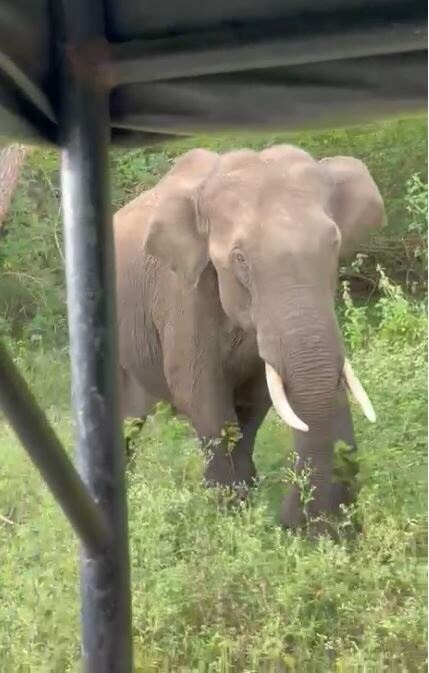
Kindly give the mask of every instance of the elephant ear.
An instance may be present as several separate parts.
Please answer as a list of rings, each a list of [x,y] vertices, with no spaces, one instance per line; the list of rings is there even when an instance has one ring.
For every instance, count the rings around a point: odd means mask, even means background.
[[[338,156],[321,159],[320,164],[328,173],[333,184],[330,206],[332,216],[340,230],[342,238],[341,249],[341,257],[347,257],[355,251],[360,242],[373,232],[384,225],[385,217],[383,200],[377,186],[366,166],[359,159]]]
[[[192,194],[183,190],[174,194],[161,198],[150,219],[145,245],[145,252],[161,261],[165,265],[180,276],[188,286],[195,287],[201,274],[208,262],[208,241],[207,232],[199,231],[196,208]]]
[[[206,180],[215,168],[219,158],[216,153],[200,148],[195,148],[181,156],[155,189],[155,200],[149,220],[145,246],[146,253],[158,259],[181,277],[188,286],[195,287],[201,274],[208,262],[208,224],[200,217],[199,208],[200,195]]]

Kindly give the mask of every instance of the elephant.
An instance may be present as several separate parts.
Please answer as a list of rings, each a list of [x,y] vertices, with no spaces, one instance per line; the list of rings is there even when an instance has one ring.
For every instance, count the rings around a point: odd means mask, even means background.
[[[334,307],[339,261],[354,250],[359,241],[384,223],[383,199],[367,167],[357,158],[338,156],[317,160],[304,150],[290,145],[277,145],[258,152],[246,149],[220,154],[204,149],[194,149],[181,156],[154,188],[144,192],[117,212],[114,219],[122,415],[144,420],[158,401],[166,401],[189,420],[206,450],[205,481],[210,485],[249,489],[257,477],[252,455],[256,434],[271,405],[294,431],[297,478],[308,465],[312,499],[305,507],[297,483],[287,489],[281,509],[281,523],[287,528],[327,532],[329,520],[351,501],[350,489],[333,478],[335,444],[339,439],[356,448],[347,390],[354,395],[371,422],[376,419],[371,403],[346,357]],[[228,427],[239,429],[232,449]]]

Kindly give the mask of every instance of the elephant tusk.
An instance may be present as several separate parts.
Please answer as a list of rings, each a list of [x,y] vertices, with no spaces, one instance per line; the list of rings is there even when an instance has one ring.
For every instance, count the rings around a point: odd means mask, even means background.
[[[344,380],[349,390],[361,407],[364,414],[370,422],[375,423],[376,421],[376,415],[372,404],[367,394],[358,378],[355,374],[349,361],[345,358],[343,373]]]
[[[269,392],[274,408],[282,419],[286,423],[291,427],[302,432],[308,432],[309,428],[295,413],[289,403],[284,389],[282,379],[274,369],[267,363],[265,363],[266,378]]]

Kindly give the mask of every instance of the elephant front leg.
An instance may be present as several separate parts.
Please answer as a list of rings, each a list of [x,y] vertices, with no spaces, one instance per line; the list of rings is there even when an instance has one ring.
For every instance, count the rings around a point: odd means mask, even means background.
[[[256,433],[270,405],[262,407],[240,403],[235,405],[232,392],[225,386],[217,390],[208,385],[204,388],[199,388],[198,394],[191,404],[182,404],[180,408],[181,412],[188,416],[198,435],[205,457],[206,464],[204,474],[205,483],[210,486],[219,486],[233,488],[244,495],[255,482],[256,476],[256,469],[252,457]]]
[[[239,426],[240,436],[231,453],[231,458],[233,465],[235,482],[242,485],[246,490],[256,483],[257,473],[253,458],[254,447],[257,433],[271,405],[271,402],[266,385],[264,370],[263,369],[252,378],[236,389],[234,393],[234,404]]]
[[[191,419],[200,440],[205,459],[204,481],[209,486],[217,486],[235,488],[244,483],[249,486],[256,475],[252,459],[242,450],[244,437],[242,433],[238,419],[233,406],[219,414],[214,413],[212,408],[209,422],[205,420],[203,410]]]
[[[234,390],[234,406],[237,422],[223,433],[226,440],[226,444],[218,446],[212,454],[206,468],[206,480],[210,483],[220,484],[234,487],[241,497],[246,497],[250,487],[256,485],[257,473],[253,458],[253,453],[257,432],[263,421],[270,407],[271,403],[266,386],[264,373],[263,369],[252,378]]]
[[[249,489],[256,484],[257,473],[253,458],[254,445],[257,432],[269,407],[263,408],[236,407],[237,422],[222,429],[222,440],[217,439],[205,446],[207,458],[207,464],[205,472],[205,478],[208,484],[232,487],[245,497]]]
[[[334,446],[341,441],[353,450],[348,454],[352,457],[356,450],[356,445],[350,408],[345,390],[340,388],[333,420],[329,432],[324,428],[306,433],[295,433],[295,447],[298,458],[295,467],[295,483],[291,485],[283,501],[281,515],[282,523],[287,527],[294,529],[309,526],[312,532],[334,534],[332,526],[327,522],[327,518],[340,516],[342,506],[349,506],[354,500],[354,484],[355,474],[348,480],[334,453]],[[353,464],[357,470],[357,463],[353,460]]]
[[[204,451],[206,460],[205,479],[209,485],[233,486],[235,479],[233,462],[230,449],[234,433],[238,428],[238,421],[234,406],[233,392],[225,381],[221,366],[213,359],[205,358],[204,366],[200,366],[201,356],[197,357],[192,353],[180,360],[166,358],[165,367],[165,374],[173,404],[179,413],[187,417],[194,428]]]

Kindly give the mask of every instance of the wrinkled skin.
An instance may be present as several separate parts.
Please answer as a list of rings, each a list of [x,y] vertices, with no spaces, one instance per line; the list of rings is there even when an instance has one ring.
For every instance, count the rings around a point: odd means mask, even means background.
[[[257,475],[252,457],[256,433],[271,404],[265,379],[265,361],[279,373],[294,411],[310,427],[309,432],[294,431],[298,473],[310,465],[313,498],[305,514],[297,487],[289,489],[282,507],[282,521],[286,527],[298,528],[322,515],[336,514],[351,499],[346,487],[332,482],[333,446],[338,439],[355,446],[351,415],[341,376],[344,359],[343,346],[334,311],[334,293],[340,256],[347,254],[372,229],[383,225],[383,201],[366,167],[356,159],[339,157],[317,161],[301,150],[290,146],[275,146],[260,153],[244,150],[219,156],[206,150],[194,150],[184,155],[155,188],[139,196],[115,215],[115,233],[123,415],[144,418],[159,399],[172,403],[179,412],[187,416],[204,444],[220,438],[226,425],[238,423],[242,436],[231,453],[225,440],[217,441],[210,454],[204,475],[209,484],[250,486]],[[325,523],[315,523],[316,530],[325,531]]]

